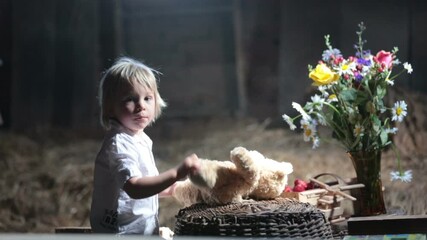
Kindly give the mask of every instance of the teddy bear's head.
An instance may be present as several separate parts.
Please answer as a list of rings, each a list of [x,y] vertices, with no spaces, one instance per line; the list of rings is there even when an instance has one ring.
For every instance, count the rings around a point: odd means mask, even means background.
[[[240,158],[244,157],[251,158],[258,172],[259,176],[257,182],[249,195],[250,198],[255,199],[272,199],[279,196],[283,191],[287,183],[288,179],[288,175],[293,172],[293,167],[291,163],[285,162],[280,162],[266,157],[258,151],[254,150],[248,150],[242,147],[237,147],[231,151],[231,158]]]

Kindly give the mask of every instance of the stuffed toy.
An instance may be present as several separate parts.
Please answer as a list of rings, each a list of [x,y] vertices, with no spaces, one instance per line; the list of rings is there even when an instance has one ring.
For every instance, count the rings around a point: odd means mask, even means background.
[[[200,159],[200,169],[196,174],[190,175],[189,179],[177,182],[173,192],[173,196],[177,201],[186,206],[201,202],[211,204],[222,204],[240,202],[249,198],[257,200],[273,199],[279,196],[283,191],[287,183],[288,175],[293,172],[292,164],[285,162],[279,162],[265,157],[260,153],[256,151],[250,151],[243,147],[236,147],[230,153],[230,161],[220,161],[216,160]]]

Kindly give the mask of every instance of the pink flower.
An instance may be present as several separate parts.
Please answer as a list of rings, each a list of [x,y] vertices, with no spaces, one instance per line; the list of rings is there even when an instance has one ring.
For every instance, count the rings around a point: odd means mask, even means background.
[[[352,62],[357,61],[357,58],[353,57],[355,56],[351,56],[347,59]]]
[[[393,58],[393,54],[391,52],[387,52],[383,50],[377,53],[377,54],[374,58],[375,61],[379,63],[382,67],[388,69],[392,67]]]
[[[342,62],[343,62],[344,59],[342,57],[338,57],[333,59],[333,63],[336,65],[338,65]]]

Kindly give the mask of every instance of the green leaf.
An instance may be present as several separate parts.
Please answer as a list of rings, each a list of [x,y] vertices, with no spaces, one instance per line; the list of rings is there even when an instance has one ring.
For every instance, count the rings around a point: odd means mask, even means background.
[[[386,89],[380,85],[378,85],[377,88],[377,90],[376,90],[378,98],[380,99],[384,98],[384,97],[386,94]]]
[[[372,125],[372,127],[376,134],[377,133],[380,131],[381,127],[381,122],[379,118],[377,118],[379,117],[375,115],[371,115]]]
[[[357,96],[357,92],[356,90],[351,88],[352,89],[348,89],[344,90],[341,92],[339,97],[344,101],[349,102],[353,102],[355,101]]]
[[[357,95],[357,97],[355,101],[355,104],[358,105],[364,106],[369,99],[369,94],[367,92],[361,91],[356,91]]]
[[[388,140],[388,133],[387,135],[386,131],[382,130],[380,134],[380,137],[382,145],[385,146],[387,144]]]
[[[383,101],[378,99],[376,102],[377,108],[377,110],[381,111],[380,110],[385,108],[384,103]]]

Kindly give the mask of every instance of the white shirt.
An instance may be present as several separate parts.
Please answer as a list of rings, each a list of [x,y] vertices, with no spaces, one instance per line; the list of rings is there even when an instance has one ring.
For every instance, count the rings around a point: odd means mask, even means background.
[[[155,176],[159,174],[154,159],[152,152],[152,140],[144,133],[132,136],[118,123],[112,122],[112,128],[107,133],[100,151],[97,156],[95,163],[94,178],[94,186],[92,200],[90,223],[93,231],[99,233],[138,234],[150,235],[157,234],[159,226],[158,221],[158,195],[142,199],[131,199],[123,189],[125,182],[132,177],[136,177]]]

